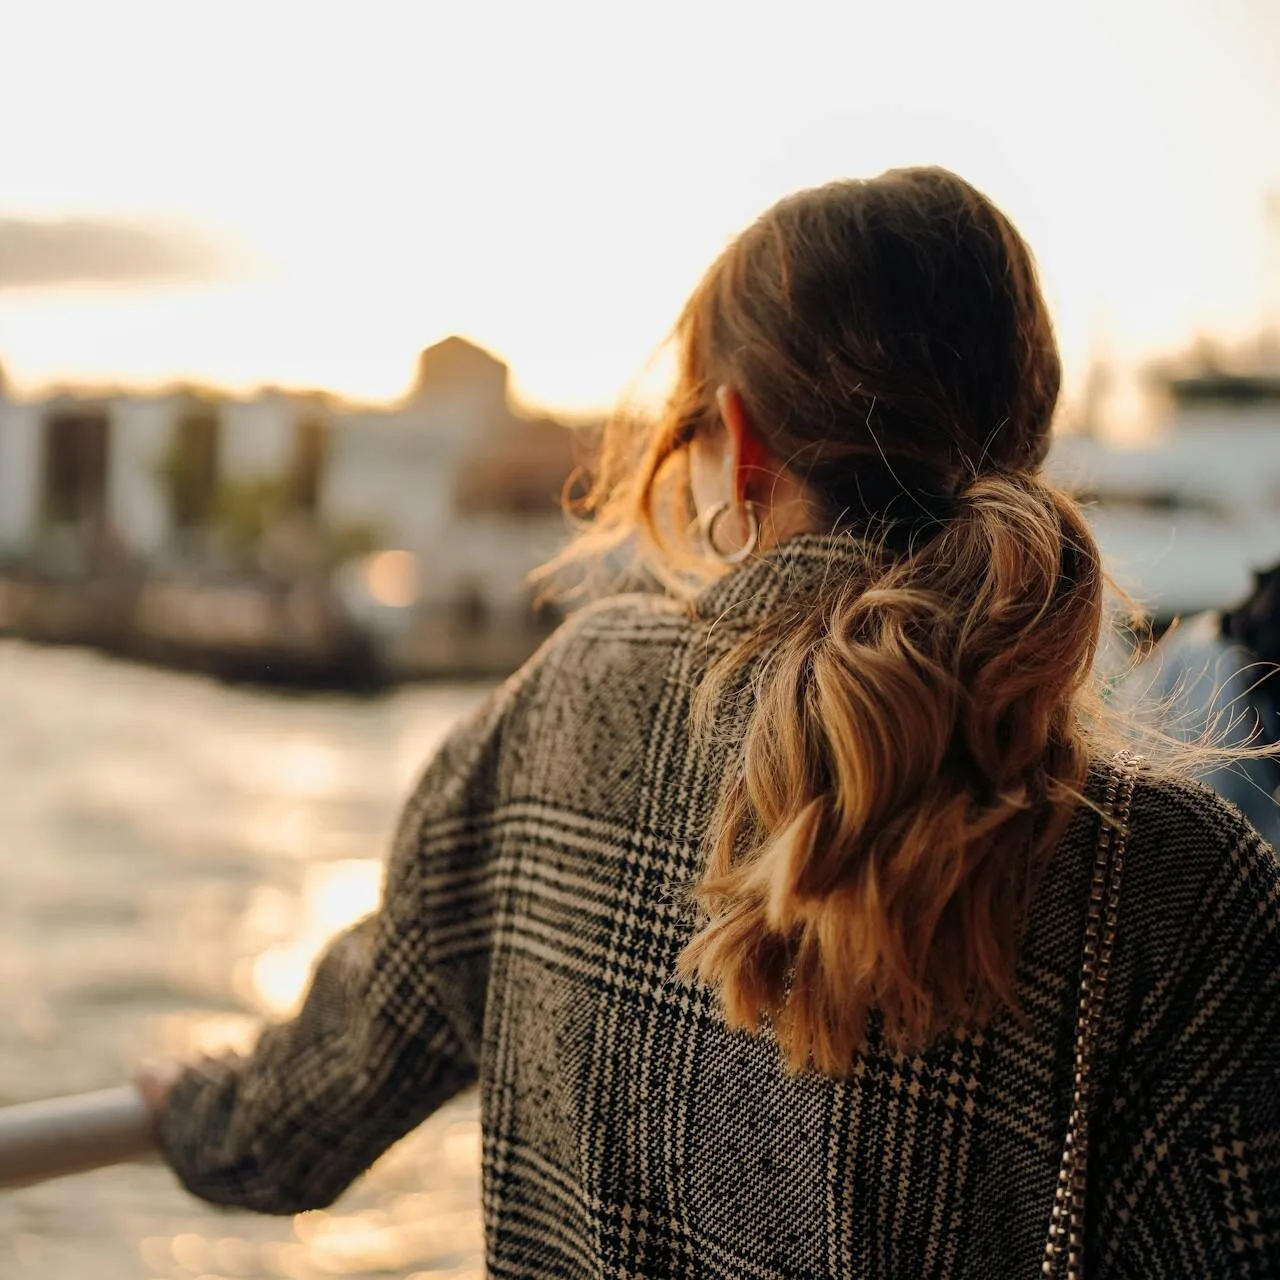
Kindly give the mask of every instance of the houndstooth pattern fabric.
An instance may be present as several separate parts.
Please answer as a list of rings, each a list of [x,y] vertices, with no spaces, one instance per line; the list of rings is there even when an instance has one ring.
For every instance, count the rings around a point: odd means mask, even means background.
[[[708,992],[673,979],[675,960],[693,928],[684,888],[698,875],[701,837],[736,754],[743,707],[727,707],[703,746],[690,738],[690,699],[708,659],[784,600],[802,599],[857,553],[840,538],[803,538],[717,582],[691,609],[656,597],[622,597],[585,610],[448,739],[407,804],[391,856],[381,911],[337,940],[318,967],[301,1015],[266,1032],[251,1057],[192,1068],[177,1085],[160,1135],[168,1159],[190,1191],[215,1202],[283,1214],[329,1203],[385,1149],[461,1088],[481,1086],[487,1254],[493,1278],[942,1278],[1038,1276],[1070,1102],[1073,1030],[1086,899],[1099,819],[1082,807],[1037,890],[1020,960],[1020,1012],[907,1057],[888,1053],[874,1040],[844,1080],[786,1075],[770,1040],[727,1031]],[[1198,785],[1144,774],[1136,788],[1115,955],[1099,1049],[1087,1213],[1090,1278],[1280,1276],[1280,876],[1274,854],[1232,808]]]

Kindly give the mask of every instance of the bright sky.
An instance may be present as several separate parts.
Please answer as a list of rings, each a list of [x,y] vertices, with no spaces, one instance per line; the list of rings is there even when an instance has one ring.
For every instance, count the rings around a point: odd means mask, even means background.
[[[428,0],[323,4],[310,0],[225,0],[218,4],[7,0],[0,93],[0,219],[127,217],[190,224],[223,239],[245,265],[213,281],[0,287],[0,363],[27,390],[54,379],[150,381],[188,375],[240,387],[260,381],[329,386],[358,396],[393,396],[406,386],[417,349],[453,331],[469,335],[509,361],[521,396],[551,407],[584,410],[608,404],[642,371],[697,276],[729,236],[777,197],[799,186],[909,163],[945,163],[982,187],[1012,215],[1037,251],[1072,376],[1100,344],[1127,360],[1181,344],[1199,329],[1240,336],[1256,328],[1264,306],[1265,192],[1280,185],[1280,5],[1274,0],[940,0],[936,3],[792,0]]]

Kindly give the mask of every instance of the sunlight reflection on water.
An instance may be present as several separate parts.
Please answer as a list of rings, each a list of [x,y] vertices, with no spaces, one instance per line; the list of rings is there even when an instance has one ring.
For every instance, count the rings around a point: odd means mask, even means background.
[[[249,1049],[262,1021],[295,1009],[316,954],[330,937],[375,907],[391,830],[407,788],[452,722],[479,701],[483,688],[458,686],[408,690],[378,701],[269,696],[115,663],[78,651],[48,651],[0,643],[0,954],[0,1103],[113,1085],[143,1056]],[[283,1220],[224,1214],[190,1199],[159,1166],[113,1169],[0,1195],[0,1277],[52,1280],[199,1280],[373,1275],[462,1280],[481,1276],[478,1119],[473,1095],[451,1103],[391,1152],[330,1211]]]
[[[347,860],[306,868],[301,897],[301,918],[290,941],[270,946],[238,969],[234,980],[238,990],[255,1000],[265,1013],[280,1017],[295,1013],[306,988],[312,963],[324,944],[340,931],[375,909],[381,888],[383,865],[380,860]]]

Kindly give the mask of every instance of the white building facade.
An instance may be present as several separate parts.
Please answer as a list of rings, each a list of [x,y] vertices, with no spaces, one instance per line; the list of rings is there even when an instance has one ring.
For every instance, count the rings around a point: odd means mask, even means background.
[[[565,525],[549,504],[539,516],[490,510],[476,515],[457,509],[458,479],[477,449],[517,440],[524,420],[509,407],[506,366],[458,338],[424,352],[417,386],[402,403],[360,408],[320,396],[268,391],[243,399],[175,393],[157,395],[59,396],[31,402],[0,393],[0,563],[38,563],[49,547],[110,545],[117,557],[142,566],[179,562],[187,552],[183,526],[199,520],[177,500],[172,472],[180,445],[200,445],[181,465],[209,473],[187,476],[184,484],[211,492],[230,485],[280,484],[293,493],[303,515],[328,527],[360,526],[379,548],[409,551],[419,565],[419,604],[448,603],[462,594],[498,603],[518,594],[530,568],[557,549]]]

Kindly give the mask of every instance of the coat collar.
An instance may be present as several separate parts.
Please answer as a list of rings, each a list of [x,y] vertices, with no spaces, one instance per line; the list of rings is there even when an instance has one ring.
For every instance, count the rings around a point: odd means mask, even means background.
[[[869,555],[866,542],[849,533],[805,534],[791,539],[731,569],[700,592],[692,602],[696,615],[715,624],[753,625],[777,610],[779,606],[815,596],[832,579],[849,579],[865,569]]]

